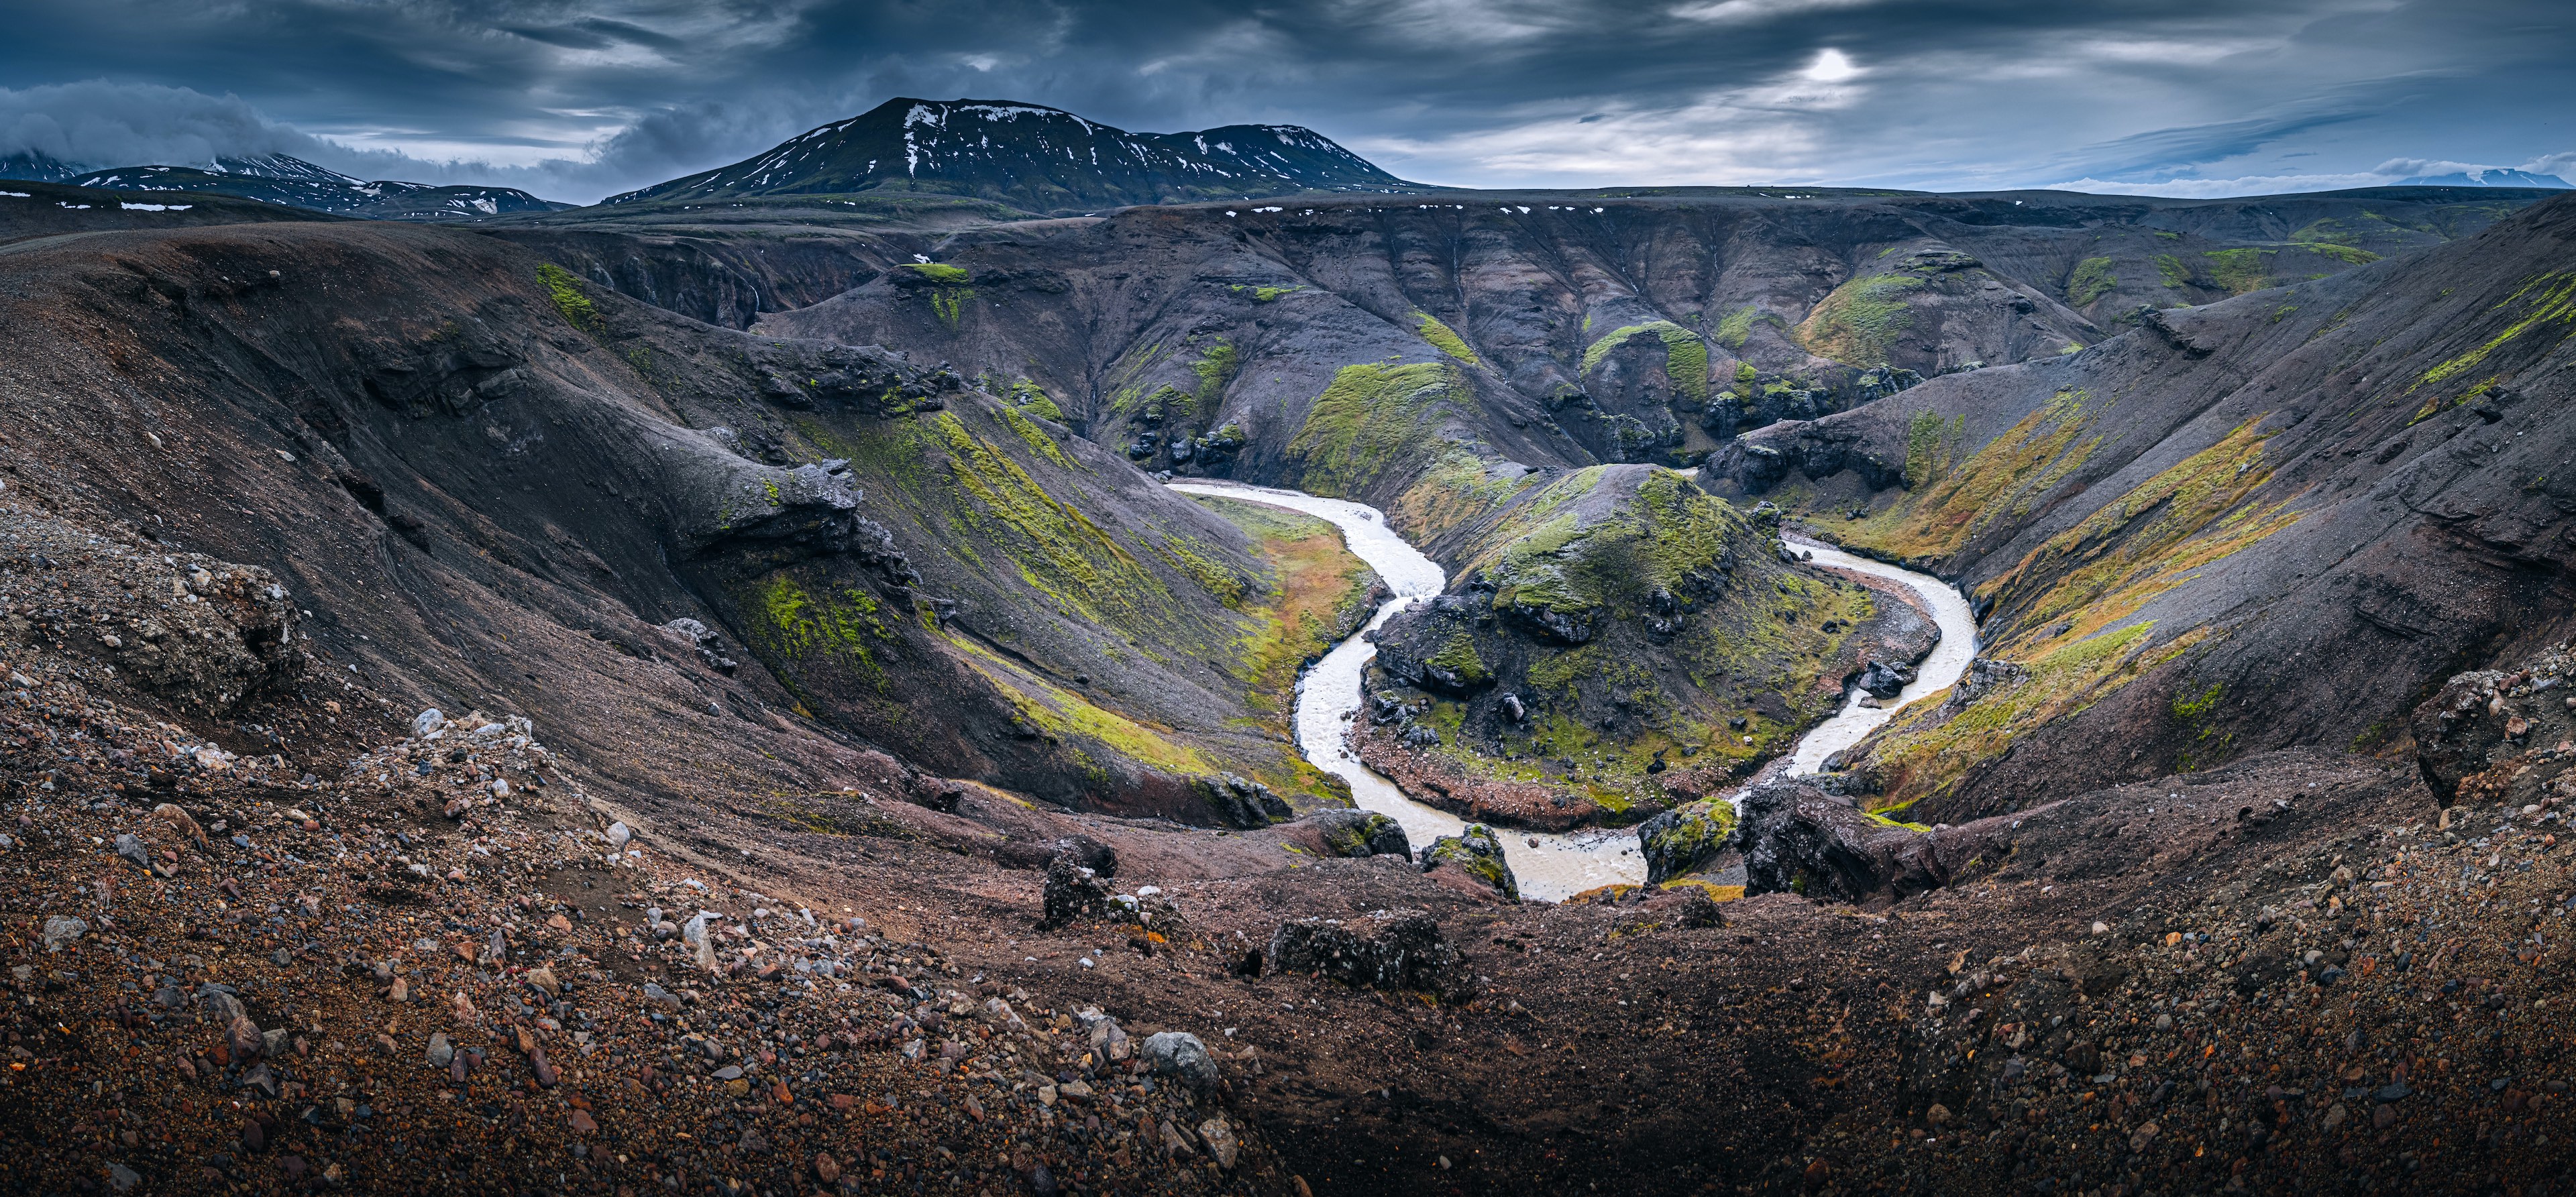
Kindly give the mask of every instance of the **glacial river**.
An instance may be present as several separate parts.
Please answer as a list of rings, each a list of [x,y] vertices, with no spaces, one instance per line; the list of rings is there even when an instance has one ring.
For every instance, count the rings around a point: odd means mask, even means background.
[[[1417,850],[1439,837],[1458,834],[1466,824],[1459,817],[1412,799],[1391,781],[1366,767],[1347,744],[1347,726],[1364,709],[1363,672],[1377,650],[1364,634],[1413,604],[1441,593],[1446,571],[1387,528],[1380,511],[1362,504],[1272,488],[1194,481],[1168,484],[1174,491],[1264,503],[1320,517],[1339,527],[1351,552],[1378,573],[1392,593],[1363,629],[1338,645],[1300,678],[1294,724],[1300,747],[1316,767],[1349,783],[1358,806],[1396,818]],[[1642,882],[1646,872],[1634,829],[1585,829],[1560,834],[1496,828],[1524,898],[1554,902],[1602,884]],[[1954,588],[1931,576],[1861,558],[1821,544],[1796,542],[1816,562],[1897,581],[1915,591],[1932,611],[1943,637],[1892,708],[1956,681],[1974,655],[1976,629],[1967,604]],[[1856,689],[1844,709],[1800,739],[1789,767],[1796,773],[1814,773],[1826,756],[1856,743],[1889,716],[1889,710],[1861,707]]]

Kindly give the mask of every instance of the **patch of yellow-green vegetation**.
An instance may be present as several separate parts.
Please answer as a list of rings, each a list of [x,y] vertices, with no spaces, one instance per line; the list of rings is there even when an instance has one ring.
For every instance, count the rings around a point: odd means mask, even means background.
[[[2354,265],[2362,265],[2379,259],[2380,255],[2358,247],[2359,235],[2346,228],[2341,221],[2334,218],[2323,218],[2291,234],[2289,240],[2314,252],[2334,257]]]
[[[1903,478],[1908,489],[1918,489],[1948,475],[1956,434],[1952,422],[1944,421],[1938,412],[1926,409],[1915,414],[1908,424],[1907,455]]]
[[[1067,613],[1099,623],[1109,611],[1130,616],[1166,605],[1172,596],[1157,576],[1083,513],[1051,495],[1019,465],[990,442],[974,435],[952,412],[942,411],[928,425],[948,451],[951,478],[976,501],[964,516],[978,533],[988,534],[987,547],[1003,547],[1018,565],[1022,580],[1054,600]],[[1003,546],[989,536],[995,524],[1016,534],[1017,545]]]
[[[2357,247],[2332,244],[2314,244],[2306,247],[2312,252],[2335,258],[2352,265],[2365,265],[2380,259],[2381,255]]]
[[[2108,257],[2089,257],[2079,261],[2070,274],[2067,286],[2067,292],[2071,305],[2078,307],[2088,305],[2118,286],[2118,279],[2113,269],[2113,260]]]
[[[1021,379],[1012,383],[1008,390],[1008,400],[1025,411],[1057,423],[1066,423],[1066,418],[1063,412],[1042,387],[1030,380]]]
[[[1203,551],[1208,547],[1187,537],[1165,533],[1155,551],[1177,569],[1188,576],[1229,610],[1240,606],[1247,590],[1245,581],[1224,565],[1212,559]]]
[[[965,301],[973,295],[972,289],[958,288],[939,288],[930,293],[929,301],[934,312],[942,323],[953,331],[959,327],[962,317]]]
[[[1453,633],[1425,663],[1441,670],[1462,685],[1472,686],[1490,683],[1494,676],[1490,668],[1478,654],[1473,636],[1463,629]]]
[[[2186,723],[2195,722],[2215,709],[2224,695],[2224,683],[2213,683],[2197,697],[2178,693],[2168,704],[2176,721]]]
[[[1253,295],[1256,302],[1265,303],[1272,302],[1285,295],[1303,290],[1303,285],[1294,285],[1286,287],[1260,286],[1253,288]]]
[[[1494,462],[1464,446],[1448,441],[1432,462],[1386,509],[1390,525],[1421,542],[1456,526],[1485,515],[1536,483],[1535,475],[1525,472],[1509,476],[1494,471]]]
[[[1324,520],[1264,504],[1194,494],[1192,499],[1245,531],[1276,580],[1271,592],[1242,612],[1253,620],[1238,649],[1254,707],[1276,717],[1282,730],[1293,711],[1295,680],[1304,662],[1329,650],[1346,629],[1361,620],[1378,576],[1348,550],[1337,528]]]
[[[1145,765],[1186,776],[1204,776],[1223,769],[1207,755],[1175,734],[1172,728],[1117,712],[1029,673],[960,633],[943,628],[939,634],[969,665],[993,683],[1026,721],[1052,737],[1083,740]]]
[[[909,264],[909,268],[931,281],[944,285],[963,285],[971,280],[971,273],[967,269],[947,264],[925,262]]]
[[[1685,576],[1710,569],[1748,527],[1744,517],[1669,470],[1654,469],[1638,485],[1634,498],[1587,522],[1559,506],[1597,485],[1601,467],[1593,467],[1557,482],[1514,512],[1497,536],[1510,536],[1469,563],[1468,569],[1482,568],[1495,587],[1494,608],[1549,612],[1579,619],[1597,612],[1617,619],[1632,616],[1655,590],[1687,591]]]
[[[1418,334],[1425,340],[1449,356],[1472,366],[1483,366],[1482,361],[1471,346],[1450,326],[1428,313],[1417,310],[1412,313],[1416,321]]]
[[[1715,329],[1715,340],[1731,351],[1740,351],[1748,338],[1752,325],[1762,315],[1755,306],[1748,304],[1722,318]]]
[[[1060,468],[1073,469],[1074,464],[1052,437],[1018,409],[1005,404],[996,406],[994,417],[1008,427],[1035,451]]]
[[[604,322],[591,299],[585,294],[579,277],[554,263],[541,263],[537,268],[538,277],[547,290],[552,304],[568,323],[581,330],[595,334],[604,332]]]
[[[1199,381],[1195,393],[1199,403],[1199,409],[1214,412],[1225,390],[1240,370],[1241,356],[1237,347],[1228,339],[1218,336],[1198,360],[1192,363],[1191,370]]]
[[[1659,889],[1668,891],[1684,887],[1695,887],[1704,891],[1714,902],[1723,903],[1739,900],[1745,896],[1746,887],[1742,885],[1722,885],[1699,878],[1679,878],[1664,883]]]
[[[1705,401],[1709,393],[1709,355],[1707,345],[1698,334],[1671,321],[1658,320],[1614,329],[1587,347],[1582,359],[1581,372],[1587,375],[1597,370],[1602,360],[1637,336],[1653,333],[1666,349],[1666,372],[1677,394],[1695,401]]]
[[[1893,811],[1948,792],[1977,765],[2005,751],[2017,737],[2051,722],[2072,716],[2196,643],[2205,633],[2199,629],[2161,647],[2151,643],[2152,622],[2141,622],[2086,638],[2069,637],[2038,656],[2022,661],[2029,677],[1987,693],[1961,711],[1943,718],[1944,691],[1909,704],[1860,746],[1879,784],[1879,793],[1865,804],[1871,811]]]
[[[2162,285],[2170,289],[2185,289],[2191,281],[2190,267],[2178,256],[2171,254],[2158,254],[2153,257]]]
[[[1333,497],[1355,497],[1383,476],[1419,468],[1430,453],[1437,421],[1444,407],[1464,407],[1473,403],[1457,365],[1444,362],[1404,364],[1362,364],[1343,367],[1315,402],[1285,453],[1288,479],[1295,488]]]
[[[2576,271],[2535,276],[2492,310],[2502,311],[2516,303],[2528,301],[2528,310],[2517,320],[2478,347],[2429,369],[2412,387],[2438,384],[2475,369],[2499,348],[2533,330],[2549,324],[2576,325]]]
[[[1930,482],[1906,491],[1895,503],[1856,522],[1836,524],[1842,540],[1907,560],[1948,558],[1997,519],[2023,517],[2100,446],[2101,436],[2085,436],[2108,407],[2096,408],[2085,390],[2064,390],[1962,462],[1952,462],[1960,426],[1939,420],[1937,413],[1923,412],[1909,425],[1908,483],[1919,470]]]
[[[2242,295],[2271,286],[2269,271],[2264,259],[2267,251],[2247,247],[2226,250],[2204,251],[2202,256],[2207,259],[2210,274],[2216,285],[2234,295]]]
[[[1886,362],[1899,337],[1912,326],[1913,316],[1907,299],[1924,285],[1925,279],[1915,274],[1890,274],[1860,277],[1842,284],[1821,301],[1796,330],[1799,343],[1810,351],[1851,365],[1870,366]]]
[[[2024,643],[2047,636],[2044,626],[2065,621],[2083,636],[2127,618],[2153,598],[2192,579],[2199,569],[2267,538],[2300,518],[2284,501],[2253,505],[2244,501],[2272,477],[2261,447],[2269,434],[2257,431],[2259,418],[2243,424],[2215,444],[2157,475],[2031,552],[1988,591],[2016,625],[2029,630],[2015,640]]]
[[[755,647],[790,662],[822,657],[834,659],[881,687],[884,676],[871,647],[873,642],[894,641],[895,633],[881,620],[881,603],[862,589],[843,587],[819,594],[788,572],[774,573],[754,586],[745,605],[755,620],[749,634]]]

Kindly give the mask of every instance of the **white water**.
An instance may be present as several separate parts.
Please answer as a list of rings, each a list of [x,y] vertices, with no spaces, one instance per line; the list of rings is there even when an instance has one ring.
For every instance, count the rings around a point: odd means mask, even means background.
[[[1417,849],[1442,836],[1458,835],[1466,823],[1456,816],[1417,801],[1362,763],[1347,745],[1347,725],[1364,707],[1363,673],[1377,650],[1364,634],[1416,603],[1441,593],[1446,571],[1387,528],[1380,512],[1365,505],[1292,491],[1227,483],[1177,482],[1168,485],[1178,492],[1266,503],[1326,519],[1341,529],[1350,551],[1379,574],[1393,593],[1363,628],[1337,646],[1299,679],[1294,725],[1301,748],[1316,767],[1349,783],[1358,807],[1395,818]],[[1560,834],[1496,828],[1523,897],[1553,902],[1604,884],[1643,882],[1646,872],[1634,829],[1589,829]],[[1944,635],[1898,703],[1951,684],[1974,655],[1974,624],[1964,599],[1938,579],[1849,555],[1828,546],[1801,544],[1818,562],[1897,580],[1923,595]],[[1793,755],[1793,771],[1812,772],[1828,753],[1851,746],[1890,713],[1853,704],[1807,734]]]

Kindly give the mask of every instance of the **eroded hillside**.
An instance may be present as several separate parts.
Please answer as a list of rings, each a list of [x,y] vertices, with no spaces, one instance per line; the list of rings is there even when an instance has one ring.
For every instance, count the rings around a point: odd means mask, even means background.
[[[1983,651],[1996,662],[1971,702],[1909,712],[1853,761],[1883,801],[1949,819],[2008,807],[2042,781],[2096,784],[2208,766],[2248,751],[2297,744],[2370,752],[2405,744],[2405,711],[2469,662],[2557,635],[2566,608],[2564,458],[2575,435],[2554,400],[2569,386],[2570,270],[2576,267],[2576,204],[2543,203],[2455,246],[2150,319],[2143,328],[2070,358],[1938,380],[1862,410],[1758,432],[1711,463],[1712,486],[1780,501],[1829,537],[1959,577],[1984,612]]]

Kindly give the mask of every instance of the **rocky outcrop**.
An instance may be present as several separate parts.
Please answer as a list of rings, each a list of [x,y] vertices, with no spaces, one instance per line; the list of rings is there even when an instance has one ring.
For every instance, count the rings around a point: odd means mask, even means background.
[[[2576,796],[2576,778],[2565,777],[2576,758],[2576,662],[2563,642],[2510,669],[2488,669],[2457,674],[2413,712],[2410,722],[2419,772],[2440,805],[2501,803],[2513,807]]]
[[[1852,798],[1827,792],[1803,780],[1782,780],[1752,787],[1743,797],[1738,838],[1745,860],[1748,893],[1791,892],[1814,898],[1863,903],[1899,899],[1948,884],[1971,859],[1996,860],[2008,852],[2014,826],[2009,819],[1989,819],[1957,828],[1941,827],[1926,831],[1870,816]]]
[[[1069,855],[1059,855],[1046,868],[1043,892],[1043,913],[1039,925],[1041,930],[1061,927],[1081,918],[1102,916],[1110,901],[1110,888],[1093,869],[1079,864]]]
[[[1317,975],[1357,987],[1430,992],[1461,997],[1472,994],[1473,980],[1460,966],[1456,948],[1447,941],[1438,922],[1426,911],[1415,909],[1381,910],[1353,919],[1309,918],[1282,922],[1269,940],[1265,966],[1270,972]]]
[[[1371,811],[1351,809],[1320,812],[1308,820],[1319,834],[1325,850],[1332,856],[1346,858],[1389,856],[1410,860],[1411,851],[1407,835],[1401,825],[1389,816]]]
[[[1708,799],[1656,815],[1638,826],[1639,851],[1647,866],[1646,884],[1652,886],[1697,870],[1711,861],[1732,841],[1739,818],[1734,804],[1723,797]]]
[[[1489,888],[1508,901],[1519,901],[1517,881],[1509,866],[1502,842],[1492,829],[1480,824],[1468,824],[1459,835],[1438,838],[1422,853],[1421,866],[1426,873],[1448,870]]]

